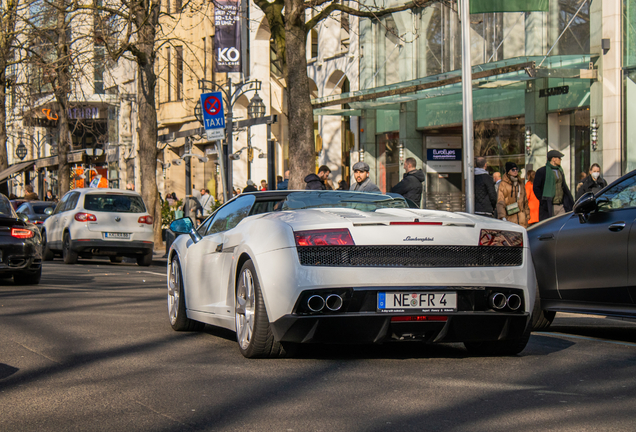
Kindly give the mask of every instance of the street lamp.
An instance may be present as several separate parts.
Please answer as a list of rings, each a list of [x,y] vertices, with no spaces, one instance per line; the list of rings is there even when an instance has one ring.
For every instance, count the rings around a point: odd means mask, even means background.
[[[258,94],[257,91],[248,105],[248,118],[259,118],[265,115],[266,107],[262,99]]]

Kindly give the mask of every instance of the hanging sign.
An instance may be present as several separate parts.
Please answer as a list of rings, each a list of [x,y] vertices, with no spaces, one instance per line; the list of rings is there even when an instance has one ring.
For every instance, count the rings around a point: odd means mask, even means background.
[[[216,49],[215,52],[215,68],[216,72],[241,72],[241,23],[239,18],[240,4],[237,0],[217,0],[215,3],[215,9],[214,13],[215,25],[214,45]]]

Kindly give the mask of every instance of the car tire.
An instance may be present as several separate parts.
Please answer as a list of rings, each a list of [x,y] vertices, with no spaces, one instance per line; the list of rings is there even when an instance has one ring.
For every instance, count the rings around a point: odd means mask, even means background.
[[[15,285],[36,285],[40,283],[42,272],[41,266],[38,270],[34,271],[26,271],[18,273],[14,273],[13,277]]]
[[[137,263],[140,266],[149,266],[152,264],[153,258],[153,253],[151,252],[144,255],[140,255],[136,257]]]
[[[479,342],[463,342],[466,348],[472,355],[487,356],[512,356],[518,354],[524,350],[529,340],[531,332],[530,325],[520,337],[515,339],[493,341]]]
[[[71,249],[71,239],[70,234],[66,231],[63,238],[63,259],[66,264],[73,264],[77,263],[78,258],[78,254]]]
[[[47,235],[45,230],[42,234],[42,238],[43,244],[42,248],[43,252],[42,255],[42,259],[45,261],[52,261],[54,258],[54,252],[49,248],[47,240]]]
[[[175,331],[199,331],[203,329],[205,324],[188,318],[186,314],[186,308],[183,283],[179,260],[176,255],[172,260],[170,264],[168,283],[168,308],[170,324]]]
[[[237,340],[241,354],[247,358],[272,358],[289,356],[291,345],[281,343],[276,341],[272,332],[257,275],[252,260],[247,260],[240,270],[236,291],[235,312],[235,321]]]
[[[123,257],[119,256],[110,256],[109,258],[111,263],[121,263],[123,261]]]
[[[546,329],[551,325],[555,317],[556,312],[543,310],[541,306],[541,301],[539,293],[538,284],[536,294],[532,317],[532,331],[538,331]]]

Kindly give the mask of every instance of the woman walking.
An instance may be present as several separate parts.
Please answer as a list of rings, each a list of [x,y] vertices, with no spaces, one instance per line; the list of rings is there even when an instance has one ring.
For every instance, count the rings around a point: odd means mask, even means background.
[[[607,182],[601,177],[600,167],[596,162],[590,167],[589,174],[582,181],[577,189],[576,197],[577,201],[584,193],[591,192],[595,194],[605,187],[607,186]]]
[[[497,205],[497,218],[511,222],[527,228],[530,216],[530,212],[526,195],[526,191],[519,179],[518,174],[519,170],[515,162],[506,162],[505,167],[506,172],[503,176],[499,186]]]

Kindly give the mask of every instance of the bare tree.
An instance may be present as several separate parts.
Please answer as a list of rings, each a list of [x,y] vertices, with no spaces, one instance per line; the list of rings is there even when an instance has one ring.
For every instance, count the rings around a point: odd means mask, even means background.
[[[356,7],[352,7],[338,0],[273,0],[254,0],[255,4],[261,9],[267,18],[273,42],[279,55],[282,59],[288,94],[289,148],[291,173],[290,178],[290,189],[304,189],[303,179],[306,174],[314,171],[315,154],[313,124],[313,111],[310,99],[311,92],[307,72],[307,60],[306,45],[308,32],[332,14],[338,12],[359,17],[375,19],[397,12],[424,7],[437,0],[410,1],[400,6],[385,8],[374,3],[372,5],[352,2]],[[307,19],[309,9],[315,12],[312,18]]]

